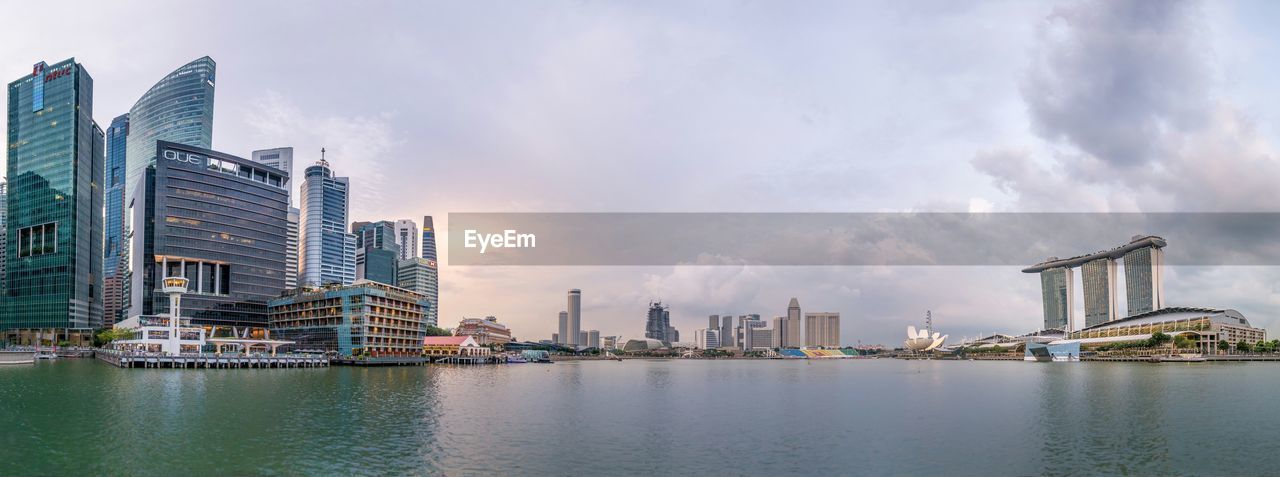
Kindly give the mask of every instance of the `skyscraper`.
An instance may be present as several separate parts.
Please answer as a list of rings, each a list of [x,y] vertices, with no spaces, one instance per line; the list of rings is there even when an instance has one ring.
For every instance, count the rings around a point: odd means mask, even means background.
[[[132,192],[146,168],[155,163],[156,141],[161,140],[208,149],[212,149],[212,135],[216,63],[206,56],[186,64],[171,72],[156,83],[129,110],[129,128],[126,151],[126,201],[133,196]]]
[[[790,348],[799,348],[803,346],[803,340],[801,318],[801,310],[797,300],[794,296],[790,301],[788,306],[786,324],[786,330],[784,334],[784,346]]]
[[[1163,279],[1163,250],[1155,245],[1151,245],[1127,252],[1123,257],[1126,283],[1127,316],[1131,316],[1164,308]],[[1142,235],[1132,238],[1135,242],[1142,239]]]
[[[438,271],[436,267],[436,262],[420,258],[416,258],[409,260],[398,261],[398,268],[395,286],[409,290],[427,297],[435,296],[437,292],[436,287]],[[425,302],[427,306],[425,321],[432,326],[438,326],[438,313],[436,309],[436,303],[428,297]]]
[[[805,314],[805,347],[839,348],[840,341],[840,314],[833,312],[811,312]]]
[[[268,301],[279,296],[285,287],[290,179],[287,173],[269,166],[227,154],[166,141],[155,142],[157,162],[145,170],[132,201],[134,267],[130,316],[158,314],[169,308],[169,295],[160,292],[161,279],[174,276],[188,278],[188,292],[182,299],[182,310],[194,325],[265,329],[268,325]]]
[[[567,299],[568,327],[568,339],[567,344],[575,346],[585,346],[578,337],[581,330],[581,291],[578,289],[572,289],[568,291]]]
[[[433,282],[430,286],[431,291],[429,292],[427,297],[432,306],[430,312],[432,315],[431,319],[436,319],[434,314],[438,312],[440,303],[439,292],[439,271],[437,259],[435,236],[433,221],[431,216],[424,216],[421,237],[421,248],[420,253],[422,258],[428,260],[435,272],[432,278]],[[561,334],[562,340],[566,339]]]
[[[125,311],[124,304],[125,300],[124,291],[129,268],[126,235],[128,224],[125,224],[126,174],[126,147],[130,124],[128,113],[114,118],[105,134],[106,159],[105,168],[105,214],[103,275],[104,287],[104,326],[111,326],[124,317]]]
[[[1044,317],[1044,329],[1059,329],[1068,330],[1068,327],[1074,323],[1074,312],[1073,291],[1074,287],[1073,272],[1071,268],[1060,267],[1045,270],[1041,272],[1042,288],[1042,301]]]
[[[400,247],[396,242],[395,229],[395,223],[388,221],[381,221],[365,224],[357,232],[356,278],[369,280],[396,286],[397,266]]]
[[[559,332],[556,335],[560,338],[555,342],[558,344],[567,344],[567,337],[569,332],[568,321],[568,311],[560,311],[558,317]]]
[[[600,332],[597,330],[589,330],[587,333],[587,342],[586,346],[597,349],[601,347],[600,338]]]
[[[786,348],[786,340],[785,335],[787,322],[786,317],[778,316],[773,319],[773,331],[771,337],[771,348]]]
[[[668,308],[659,301],[652,301],[649,304],[645,329],[645,338],[653,339],[668,343],[670,343],[670,337],[667,335],[670,328],[669,316],[670,317]]]
[[[424,216],[421,237],[421,257],[433,261],[437,260],[435,236],[432,216]]]
[[[286,249],[285,289],[293,289],[298,287],[299,263],[299,233],[300,209],[290,206],[288,216],[288,225]]]
[[[1101,257],[1082,264],[1082,284],[1084,295],[1085,317],[1085,327],[1092,326],[1108,322],[1116,318],[1116,265],[1114,260],[1106,257]]]
[[[251,152],[251,160],[264,164],[292,175],[293,167],[293,147],[281,147],[279,148],[256,150]]]
[[[349,178],[335,176],[322,150],[322,157],[318,162],[305,170],[300,199],[300,275],[303,286],[317,286],[331,284],[349,285],[355,281],[356,269],[356,236],[345,231],[349,208]]]
[[[104,131],[93,121],[93,80],[85,69],[72,58],[53,65],[38,62],[31,73],[8,84],[7,176],[8,180],[6,266],[8,291],[7,312],[0,316],[0,323],[11,343],[31,344],[36,336],[87,345],[91,328],[103,326],[102,284]]]
[[[418,257],[418,238],[419,230],[417,225],[414,221],[407,219],[395,220],[395,227],[396,241],[399,245],[399,260],[406,260]]]
[[[7,296],[6,252],[7,250],[7,220],[8,212],[7,208],[8,194],[8,183],[0,180],[0,313],[3,313],[3,297]]]
[[[719,335],[721,340],[721,347],[737,347],[737,343],[733,329],[733,315],[722,315]]]

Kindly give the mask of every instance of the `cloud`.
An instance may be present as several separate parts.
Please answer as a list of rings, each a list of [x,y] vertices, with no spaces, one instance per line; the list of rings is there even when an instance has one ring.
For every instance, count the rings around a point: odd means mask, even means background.
[[[272,147],[293,146],[295,155],[293,176],[294,187],[300,187],[303,170],[320,158],[320,148],[325,148],[325,157],[339,176],[350,176],[352,184],[351,218],[378,216],[381,204],[386,204],[391,195],[385,185],[387,179],[386,164],[395,157],[399,143],[392,129],[390,115],[368,116],[349,116],[329,114],[299,107],[277,91],[266,91],[240,112],[242,119],[257,143]]]
[[[1272,191],[1280,173],[1274,147],[1260,136],[1253,121],[1239,108],[1215,94],[1213,56],[1199,3],[1184,1],[1148,2],[1082,1],[1058,7],[1039,26],[1038,43],[1021,90],[1034,132],[1046,143],[1047,151],[1039,155],[1025,149],[1001,147],[978,152],[970,162],[975,169],[988,175],[995,186],[1015,197],[1017,210],[1056,211],[1264,211],[1275,210],[1280,202]]]

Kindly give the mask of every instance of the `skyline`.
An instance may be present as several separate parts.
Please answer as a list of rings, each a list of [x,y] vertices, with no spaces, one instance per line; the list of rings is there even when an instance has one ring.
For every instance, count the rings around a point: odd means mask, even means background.
[[[302,10],[297,2],[255,6],[255,15],[242,15],[247,3],[79,5],[69,23],[77,35],[37,35],[36,26],[20,23],[37,5],[17,5],[0,23],[0,68],[15,79],[38,61],[57,62],[74,56],[94,77],[94,118],[104,129],[167,72],[207,54],[219,63],[213,149],[245,158],[258,149],[294,147],[296,178],[328,148],[327,160],[352,182],[351,220],[437,219],[436,229],[447,232],[449,211],[1100,211],[1275,210],[1268,185],[1280,176],[1274,155],[1280,97],[1266,88],[1272,66],[1265,42],[1246,43],[1265,33],[1268,4],[1160,3],[1134,13],[1134,3],[1056,2],[1031,4],[843,5],[799,11],[767,5],[576,4],[571,9],[526,5],[428,6],[403,2],[378,10],[336,3]],[[442,325],[451,326],[464,316],[496,315],[523,340],[551,336],[567,289],[583,289],[582,322],[609,335],[642,336],[646,303],[653,298],[672,305],[672,327],[691,333],[712,314],[780,316],[793,295],[809,308],[842,312],[842,342],[895,343],[904,325],[921,323],[925,308],[935,310],[939,328],[954,336],[1035,330],[1042,320],[1037,281],[1010,267],[749,267],[736,265],[667,267],[450,267],[447,233],[440,233]],[[1260,326],[1275,331],[1280,294],[1275,267],[1169,267],[1168,304],[1236,308]],[[158,43],[105,25],[127,25],[147,9],[154,18],[200,18],[202,35],[192,35],[187,22],[154,22],[157,36],[182,40]],[[1100,246],[1137,234],[1161,231],[1119,231],[1116,237],[1099,237]],[[902,30],[877,26],[899,16],[914,20]],[[459,19],[478,28],[465,31],[448,26]],[[858,40],[885,37],[893,41],[863,46]],[[1156,40],[1125,33],[1140,27]],[[1211,168],[1195,158],[1218,157]],[[1105,53],[1081,59],[1071,52]]]

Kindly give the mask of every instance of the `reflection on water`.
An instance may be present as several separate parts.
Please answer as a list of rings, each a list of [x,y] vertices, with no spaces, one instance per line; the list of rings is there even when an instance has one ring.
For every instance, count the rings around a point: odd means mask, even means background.
[[[0,369],[0,474],[287,474],[702,474],[964,474],[1057,475],[1080,474],[1219,474],[1270,468],[1277,463],[1270,448],[1280,417],[1270,411],[1270,397],[1280,390],[1280,366],[1269,364],[1202,364],[962,362],[873,360],[835,362],[646,360],[467,367],[409,367],[258,370],[121,370],[84,359]]]

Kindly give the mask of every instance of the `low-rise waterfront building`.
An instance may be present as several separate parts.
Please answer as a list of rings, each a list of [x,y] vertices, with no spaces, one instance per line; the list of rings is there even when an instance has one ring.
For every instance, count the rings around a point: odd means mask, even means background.
[[[505,325],[498,323],[497,318],[491,315],[485,318],[463,318],[453,333],[457,336],[472,336],[479,345],[484,346],[492,344],[503,345],[513,340],[511,332]]]
[[[422,339],[421,346],[421,354],[431,358],[454,357],[486,357],[491,354],[491,350],[482,346],[471,336],[427,336]]]
[[[427,325],[426,314],[430,304],[424,295],[405,289],[363,279],[349,286],[332,285],[324,288],[302,289],[269,302],[271,331],[275,337],[297,342],[290,349],[333,352],[341,356],[403,357],[420,355]]]
[[[1241,313],[1232,309],[1221,309],[1178,307],[1168,307],[1088,327],[1068,334],[1067,339],[1051,342],[1055,344],[1077,342],[1086,347],[1149,339],[1156,332],[1171,336],[1184,335],[1194,340],[1195,346],[1203,352],[1213,352],[1222,340],[1233,345],[1242,341],[1250,344],[1266,340],[1266,329],[1254,327]]]

